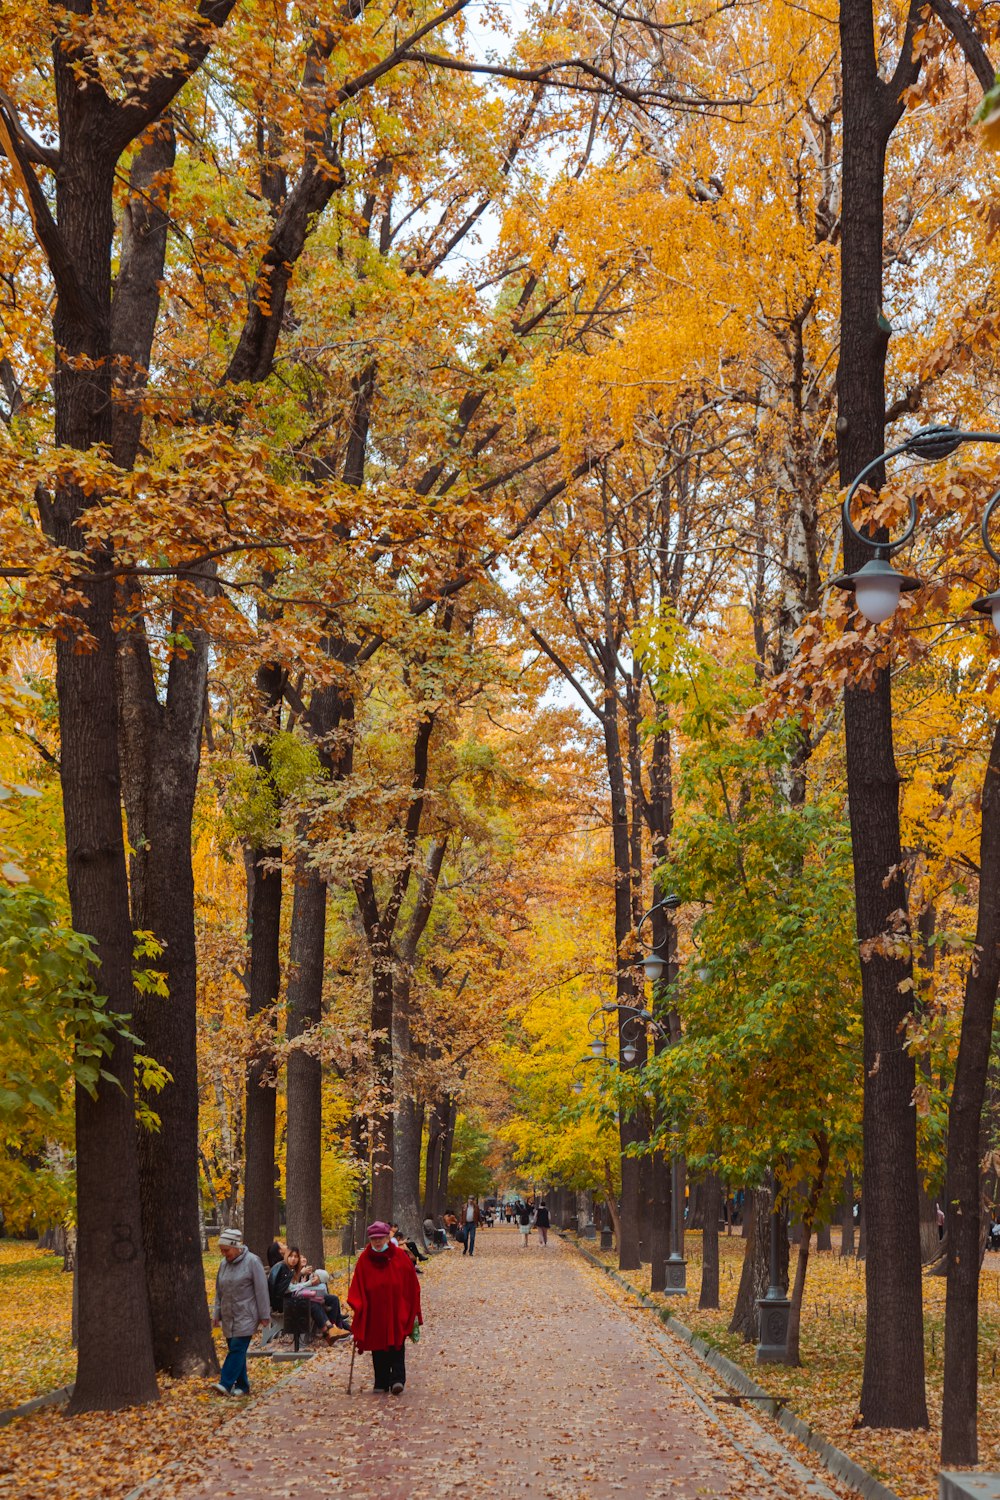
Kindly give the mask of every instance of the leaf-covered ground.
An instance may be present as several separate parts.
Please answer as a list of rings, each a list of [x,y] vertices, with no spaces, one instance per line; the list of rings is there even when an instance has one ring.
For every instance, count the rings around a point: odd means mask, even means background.
[[[430,1412],[444,1452],[454,1454],[457,1431],[480,1445],[482,1429],[491,1429],[513,1472],[525,1469],[519,1493],[598,1495],[601,1469],[593,1454],[604,1444],[609,1418],[604,1405],[588,1412],[577,1353],[610,1390],[619,1343],[602,1346],[601,1321],[594,1311],[611,1285],[575,1261],[575,1319],[538,1245],[521,1255],[517,1235],[503,1230],[481,1235],[474,1265],[453,1252],[434,1261],[423,1281],[428,1308],[428,1333],[411,1357],[411,1410]],[[343,1388],[350,1351],[346,1341],[313,1361],[287,1389],[245,1409],[211,1395],[204,1380],[161,1381],[162,1399],[153,1407],[68,1421],[59,1409],[49,1409],[0,1429],[0,1497],[11,1500],[119,1500],[155,1473],[182,1459],[188,1481],[237,1447],[276,1398],[296,1426],[302,1404],[323,1433],[322,1473],[332,1473],[331,1445],[345,1455],[338,1484],[361,1472],[372,1441],[412,1439],[400,1418],[373,1410],[371,1394],[346,1399]],[[699,1313],[700,1235],[687,1236],[689,1296],[670,1299],[670,1310],[718,1346],[906,1500],[929,1500],[935,1495],[942,1368],[944,1284],[942,1278],[925,1278],[928,1386],[932,1426],[927,1434],[855,1431],[864,1337],[864,1267],[830,1254],[812,1255],[802,1336],[803,1369],[756,1369],[752,1348],[725,1333],[734,1300],[743,1245],[739,1237],[722,1238],[721,1311]],[[71,1282],[58,1259],[23,1242],[0,1242],[0,1408],[72,1381],[74,1362],[70,1341]],[[983,1468],[1000,1470],[1000,1387],[994,1351],[1000,1347],[1000,1257],[988,1256],[982,1284],[981,1437]],[[538,1462],[525,1426],[538,1421],[555,1457],[548,1489],[539,1488]],[[289,1367],[255,1360],[250,1373],[258,1396],[271,1389]],[[428,1488],[414,1482],[412,1497],[448,1493],[447,1465]],[[272,1496],[296,1493],[294,1463],[274,1490]],[[358,1360],[361,1390],[370,1385],[367,1360]],[[657,1373],[658,1402],[687,1399],[668,1394]],[[648,1269],[631,1277],[638,1289],[648,1289]],[[206,1256],[206,1280],[213,1279],[218,1257]],[[342,1279],[347,1264],[329,1261],[332,1271]],[[628,1388],[636,1381],[634,1361],[624,1378]],[[558,1392],[568,1377],[569,1407]],[[447,1409],[452,1388],[461,1398]]]
[[[213,1395],[206,1379],[160,1380],[161,1398],[157,1404],[113,1414],[91,1414],[68,1420],[60,1408],[49,1408],[0,1428],[0,1497],[11,1500],[118,1500],[183,1455],[206,1463],[220,1440],[220,1430],[242,1410],[242,1404]],[[0,1410],[71,1382],[76,1364],[70,1341],[72,1280],[61,1271],[61,1258],[37,1250],[30,1242],[0,1241]],[[256,1359],[249,1370],[256,1398],[289,1373],[289,1365]],[[345,1368],[345,1340],[331,1350],[322,1349],[314,1363]],[[327,1259],[334,1290],[342,1295],[346,1261]],[[207,1284],[213,1285],[218,1256],[211,1252],[205,1259]]]
[[[856,1427],[863,1361],[865,1321],[864,1265],[835,1252],[810,1255],[801,1338],[802,1369],[760,1368],[755,1365],[754,1347],[727,1333],[738,1286],[744,1242],[737,1235],[720,1238],[720,1311],[698,1310],[701,1275],[701,1234],[686,1235],[688,1296],[660,1299],[669,1311],[739,1364],[770,1393],[787,1397],[791,1408],[906,1500],[933,1500],[938,1491],[945,1282],[944,1277],[924,1276],[925,1346],[930,1429],[925,1433],[877,1431]],[[980,1322],[980,1469],[1000,1472],[1000,1372],[996,1371],[1000,1346],[1000,1255],[987,1255],[981,1283]],[[636,1288],[649,1292],[649,1267],[627,1275]],[[606,1253],[599,1258],[616,1266],[615,1256]]]
[[[474,1261],[452,1251],[437,1258],[424,1286],[425,1328],[418,1346],[407,1351],[408,1388],[400,1398],[373,1393],[370,1358],[358,1356],[353,1393],[347,1393],[342,1369],[314,1364],[229,1426],[210,1466],[190,1464],[172,1475],[156,1500],[261,1500],[368,1500],[442,1500],[482,1492],[507,1500],[517,1496],[553,1500],[806,1500],[839,1500],[844,1491],[802,1468],[788,1445],[771,1444],[755,1419],[693,1391],[680,1374],[684,1352],[646,1316],[629,1313],[626,1296],[560,1242],[523,1250],[513,1228],[480,1232]]]

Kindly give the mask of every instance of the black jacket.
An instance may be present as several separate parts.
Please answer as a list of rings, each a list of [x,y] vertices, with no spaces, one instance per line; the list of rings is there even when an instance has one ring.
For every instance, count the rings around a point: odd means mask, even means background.
[[[548,1229],[550,1227],[550,1218],[548,1209],[543,1205],[538,1208],[536,1215],[536,1227]]]
[[[283,1299],[293,1280],[293,1273],[290,1267],[284,1262],[280,1262],[271,1269],[268,1278],[268,1287],[271,1309],[280,1314],[283,1310]]]

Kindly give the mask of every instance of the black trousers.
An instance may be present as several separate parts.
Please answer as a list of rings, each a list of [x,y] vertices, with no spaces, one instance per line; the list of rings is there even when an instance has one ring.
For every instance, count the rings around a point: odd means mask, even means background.
[[[374,1374],[374,1386],[376,1390],[388,1391],[393,1384],[400,1383],[405,1385],[406,1376],[405,1365],[405,1343],[396,1348],[372,1351]]]

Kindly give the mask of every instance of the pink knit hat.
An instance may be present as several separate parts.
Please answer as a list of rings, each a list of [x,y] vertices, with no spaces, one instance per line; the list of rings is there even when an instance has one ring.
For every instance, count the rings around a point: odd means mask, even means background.
[[[366,1233],[368,1239],[383,1237],[389,1237],[391,1232],[391,1225],[381,1221],[376,1221],[368,1226]]]

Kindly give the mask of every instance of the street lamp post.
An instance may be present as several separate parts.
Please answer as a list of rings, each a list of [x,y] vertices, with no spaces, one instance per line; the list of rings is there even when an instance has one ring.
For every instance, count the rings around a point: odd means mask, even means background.
[[[756,1360],[759,1364],[788,1363],[787,1338],[791,1304],[779,1279],[778,1259],[780,1219],[776,1177],[772,1167],[770,1174],[771,1188],[769,1286],[764,1298],[758,1300],[759,1332]]]
[[[892,566],[891,557],[913,537],[918,517],[916,501],[911,497],[909,518],[903,534],[894,541],[878,541],[859,531],[851,516],[851,506],[857,492],[868,476],[890,459],[905,454],[924,462],[941,461],[966,443],[1000,444],[1000,433],[968,431],[943,425],[931,425],[921,429],[862,468],[849,487],[843,505],[844,530],[862,544],[874,549],[875,556],[853,573],[840,575],[832,581],[835,586],[854,594],[860,612],[872,623],[883,623],[895,612],[901,594],[921,587],[921,579],[901,574]],[[981,531],[984,547],[991,559],[1000,567],[1000,555],[989,538],[989,525],[1000,498],[1000,488],[990,498],[983,516]],[[1000,633],[1000,593],[1000,589],[973,602],[972,610],[991,617],[994,626]]]

